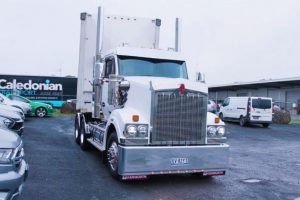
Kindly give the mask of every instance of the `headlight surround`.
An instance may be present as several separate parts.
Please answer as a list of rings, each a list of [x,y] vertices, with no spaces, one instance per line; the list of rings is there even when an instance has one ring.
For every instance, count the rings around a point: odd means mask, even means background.
[[[211,138],[214,137],[216,137],[217,132],[217,128],[213,126],[209,126],[207,129],[207,136]]]
[[[137,133],[137,127],[134,125],[128,125],[126,128],[127,137],[135,137]]]
[[[225,133],[225,127],[223,126],[208,126],[207,129],[207,137],[210,138],[217,138],[224,137]]]
[[[125,128],[124,134],[126,138],[147,138],[148,136],[148,125],[146,124],[127,124],[126,123]]]
[[[221,126],[217,127],[217,134],[219,137],[223,137],[225,134],[225,127],[224,126]]]
[[[8,127],[10,127],[13,123],[13,121],[7,118],[3,120],[3,123]]]
[[[11,158],[13,154],[13,149],[0,149],[0,164],[10,164],[12,162]]]

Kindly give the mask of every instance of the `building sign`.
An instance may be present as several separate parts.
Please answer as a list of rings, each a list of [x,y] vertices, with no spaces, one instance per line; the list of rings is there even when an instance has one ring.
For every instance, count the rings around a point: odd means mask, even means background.
[[[10,94],[17,94],[25,97],[31,100],[43,102],[51,104],[56,107],[60,107],[66,99],[75,99],[76,97],[77,82],[77,78],[58,77],[34,76],[26,76],[4,75],[0,75],[0,92],[5,95]]]

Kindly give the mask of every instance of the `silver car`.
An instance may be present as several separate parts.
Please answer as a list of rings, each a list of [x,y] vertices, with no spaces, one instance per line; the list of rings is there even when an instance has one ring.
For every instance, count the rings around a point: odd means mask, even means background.
[[[25,115],[30,116],[32,111],[32,108],[30,104],[18,101],[12,100],[7,97],[4,95],[0,93],[0,103],[7,105],[9,105],[14,107],[19,108],[22,110]]]
[[[28,166],[24,159],[24,152],[23,145],[22,141],[18,135],[11,131],[0,128],[0,200],[10,200],[20,195],[23,185],[28,175]]]
[[[0,109],[0,121],[0,127],[9,129],[20,135],[23,133],[24,125],[24,121],[20,115],[16,113],[11,111],[3,110]],[[1,125],[1,124],[5,124],[3,125]]]
[[[2,104],[0,104],[0,113],[3,112],[1,113],[6,112],[13,112],[17,114],[24,120],[25,120],[25,116],[22,110],[19,108],[8,105]]]

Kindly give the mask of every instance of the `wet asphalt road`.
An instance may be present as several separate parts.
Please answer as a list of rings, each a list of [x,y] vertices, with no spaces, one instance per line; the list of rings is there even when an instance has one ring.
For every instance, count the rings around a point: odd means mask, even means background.
[[[235,124],[227,123],[228,142],[231,146],[230,164],[227,175],[213,178],[202,178],[190,175],[173,175],[152,177],[148,180],[122,183],[111,178],[107,169],[101,162],[99,151],[83,152],[75,143],[73,137],[73,117],[53,117],[44,119],[30,118],[25,122],[24,138],[26,159],[30,166],[29,176],[20,199],[25,200],[58,200],[62,199],[71,200],[134,199],[153,199],[158,200],[191,199],[266,199],[270,200],[283,199],[296,200],[300,195],[300,125],[272,125],[266,129],[259,126],[254,126],[243,128]]]

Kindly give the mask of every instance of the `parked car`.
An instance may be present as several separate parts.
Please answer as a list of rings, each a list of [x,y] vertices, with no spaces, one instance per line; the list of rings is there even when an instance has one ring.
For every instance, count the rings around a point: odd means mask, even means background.
[[[8,94],[7,97],[12,100],[18,101],[30,104],[32,108],[32,115],[34,115],[38,117],[42,117],[49,116],[53,114],[53,109],[51,105],[44,103],[32,101],[22,96],[12,94]]]
[[[4,112],[8,111],[9,112],[13,112],[19,115],[20,115],[20,117],[24,120],[25,120],[25,116],[23,112],[20,108],[13,107],[9,105],[1,104],[0,105],[0,111]]]
[[[271,98],[259,97],[229,97],[224,100],[224,101],[220,109],[219,117],[223,119],[223,120],[234,121],[239,121],[240,125],[244,126],[249,123],[256,124],[262,124],[264,128],[265,127],[267,128],[272,122],[272,100]]]
[[[22,141],[20,137],[14,133],[8,130],[0,128],[0,200],[9,200],[14,199],[19,196],[22,190],[23,185],[28,175],[28,165],[24,159],[24,152],[23,145]]]
[[[32,110],[31,106],[27,103],[22,102],[9,99],[9,98],[4,95],[0,93],[0,102],[3,104],[9,105],[17,108],[21,109],[25,115],[31,115]]]
[[[13,131],[19,135],[21,135],[23,132],[24,126],[24,120],[16,113],[12,111],[2,110],[0,108],[0,121],[4,123],[7,129],[9,129]]]
[[[207,111],[209,112],[216,113],[217,111],[217,104],[212,100],[208,100]]]

